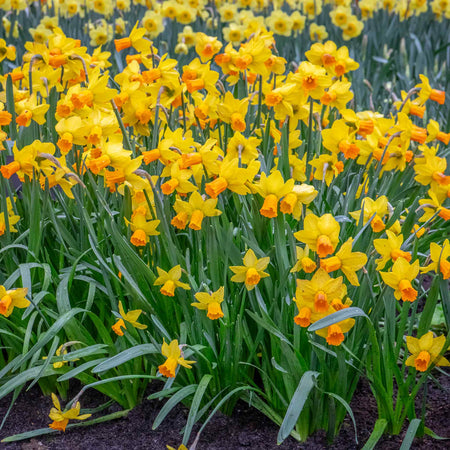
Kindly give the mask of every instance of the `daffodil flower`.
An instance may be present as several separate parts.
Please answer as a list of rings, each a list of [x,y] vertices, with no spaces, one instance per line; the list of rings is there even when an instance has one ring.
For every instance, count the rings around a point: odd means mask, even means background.
[[[164,377],[174,378],[177,366],[180,365],[191,370],[192,366],[196,361],[185,360],[183,356],[179,345],[177,340],[172,340],[168,345],[164,339],[161,349],[161,354],[167,358],[165,362],[157,368]]]
[[[223,312],[220,305],[224,300],[224,287],[220,287],[216,292],[209,293],[201,292],[195,294],[195,297],[198,303],[191,303],[191,306],[193,306],[200,310],[207,310],[207,317],[212,320],[218,319],[224,316]]]
[[[230,280],[234,282],[245,282],[246,289],[250,291],[255,288],[261,279],[269,276],[270,275],[264,272],[270,262],[270,258],[266,257],[258,259],[252,249],[249,249],[246,253],[243,259],[244,266],[230,266],[230,270],[236,274]]]
[[[121,336],[125,335],[121,328],[125,328],[125,321],[129,323],[134,327],[140,329],[146,329],[148,326],[137,322],[138,319],[142,312],[143,311],[139,309],[130,311],[126,314],[121,301],[119,301],[118,307],[121,318],[118,318],[116,322],[112,327],[113,331],[118,335]]]
[[[154,285],[157,286],[162,285],[160,291],[162,295],[173,297],[175,292],[175,288],[179,287],[186,290],[190,290],[190,286],[187,284],[179,281],[182,274],[182,270],[180,264],[171,269],[167,272],[157,266],[158,278],[154,281]]]
[[[30,305],[30,301],[25,298],[28,291],[28,288],[21,288],[9,290],[6,290],[4,286],[0,285],[0,314],[6,317],[9,317],[13,311],[14,307],[21,308],[26,308]]]
[[[399,257],[395,262],[390,272],[379,272],[383,280],[387,285],[394,289],[394,297],[398,300],[413,302],[417,297],[418,292],[413,288],[411,283],[417,276],[419,272],[419,261],[417,260],[411,265],[404,257]]]
[[[427,370],[432,363],[434,363],[438,366],[450,366],[450,363],[444,356],[438,357],[445,344],[446,339],[444,335],[434,338],[433,333],[430,331],[423,335],[420,339],[409,336],[406,337],[406,341],[408,350],[412,355],[408,357],[405,363],[408,366],[414,367],[419,371],[423,372]]]
[[[78,401],[74,407],[66,411],[62,411],[61,408],[60,403],[56,395],[52,393],[51,395],[54,407],[50,409],[49,417],[54,421],[48,426],[51,428],[57,430],[65,431],[67,425],[70,420],[84,420],[90,417],[92,414],[87,414],[79,415],[81,407]]]

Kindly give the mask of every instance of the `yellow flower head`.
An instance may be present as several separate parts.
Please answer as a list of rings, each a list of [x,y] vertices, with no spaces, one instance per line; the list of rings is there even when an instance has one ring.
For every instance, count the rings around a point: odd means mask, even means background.
[[[137,322],[142,312],[143,311],[139,309],[130,311],[126,314],[121,301],[119,301],[118,307],[121,318],[118,318],[116,322],[112,327],[113,331],[118,335],[121,336],[124,334],[121,327],[125,327],[124,321],[128,322],[134,327],[140,329],[146,329],[148,326]]]
[[[62,411],[59,401],[56,395],[52,393],[51,395],[54,407],[50,409],[49,417],[54,421],[48,426],[53,429],[64,431],[70,419],[71,420],[84,420],[90,417],[92,414],[87,414],[79,415],[81,407],[78,401],[75,406],[70,409],[66,411]]]
[[[164,340],[162,345],[161,350],[162,355],[166,357],[166,361],[161,365],[158,368],[160,372],[163,376],[172,378],[176,376],[175,375],[176,369],[179,364],[186,368],[191,369],[193,365],[196,361],[185,360],[183,356],[182,352],[177,340],[172,340],[169,345]]]
[[[427,370],[432,363],[434,363],[438,366],[450,366],[450,362],[443,356],[438,356],[441,352],[445,344],[446,339],[444,335],[434,338],[433,333],[430,331],[423,335],[420,339],[409,336],[406,337],[406,341],[408,350],[412,355],[408,357],[405,363],[408,366],[414,367],[419,371],[423,372]]]
[[[187,284],[179,281],[182,275],[182,270],[180,264],[171,269],[167,272],[157,266],[158,278],[154,281],[154,285],[157,286],[162,285],[160,292],[164,295],[169,296],[173,298],[176,287],[179,287],[186,290],[190,290],[190,286]]]
[[[390,272],[379,272],[383,280],[387,285],[394,289],[394,297],[398,300],[413,302],[417,297],[418,292],[413,288],[411,283],[417,276],[419,272],[419,261],[417,260],[411,265],[404,257],[398,257],[393,266]]]
[[[220,305],[224,300],[224,287],[220,287],[217,291],[210,293],[200,292],[195,294],[195,298],[200,303],[191,303],[191,305],[201,310],[207,310],[207,317],[212,320],[219,319],[224,315]]]
[[[230,280],[234,282],[245,282],[246,287],[249,291],[255,288],[261,279],[269,276],[270,275],[264,272],[270,262],[270,258],[266,257],[258,259],[252,249],[249,249],[246,253],[243,259],[244,266],[230,266],[230,270],[236,274]]]
[[[309,214],[305,217],[304,224],[304,229],[293,234],[299,241],[308,245],[310,249],[318,253],[319,257],[323,258],[333,253],[339,241],[340,226],[331,214],[326,214],[320,217],[320,218],[313,214]]]
[[[13,311],[14,307],[21,308],[26,308],[30,305],[30,301],[25,298],[28,291],[28,288],[21,288],[9,290],[6,290],[4,286],[0,285],[0,314],[5,317],[9,317]]]

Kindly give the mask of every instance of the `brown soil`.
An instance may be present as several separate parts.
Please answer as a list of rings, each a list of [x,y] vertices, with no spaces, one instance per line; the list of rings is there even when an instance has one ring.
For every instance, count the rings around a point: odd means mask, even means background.
[[[358,449],[362,447],[370,435],[377,417],[376,404],[366,382],[361,382],[351,403],[358,429],[359,444],[355,444],[353,426],[348,416],[345,420],[339,435],[332,445],[327,444],[325,433],[316,433],[302,445],[290,437],[280,446],[276,446],[277,427],[266,417],[242,402],[238,403],[232,417],[218,413],[206,427],[197,446],[197,450],[243,449],[256,449],[260,450],[277,449],[285,450],[300,449]],[[139,449],[164,450],[167,444],[177,448],[181,441],[180,433],[187,420],[187,409],[181,406],[172,411],[159,428],[153,432],[151,426],[163,403],[146,400],[128,414],[126,418],[40,437],[28,441],[22,441],[9,444],[0,444],[0,448],[8,450],[83,450],[87,449],[104,450]],[[33,389],[20,395],[0,434],[0,439],[14,434],[45,427],[49,424],[48,413],[51,407],[51,399],[42,395],[37,388]],[[450,394],[450,377],[439,374],[438,379],[443,389],[430,383],[427,404],[426,425],[440,436],[450,436],[449,406]],[[414,441],[413,449],[450,449],[449,441],[437,441],[427,436]],[[399,449],[405,432],[401,436],[385,437],[377,444],[377,449]],[[82,398],[83,407],[95,407],[105,401],[101,394],[92,391],[84,394]],[[3,418],[9,405],[10,397],[0,401],[0,418]],[[117,411],[118,407],[110,407],[110,411],[104,411],[100,415]],[[197,425],[192,435],[199,429]]]

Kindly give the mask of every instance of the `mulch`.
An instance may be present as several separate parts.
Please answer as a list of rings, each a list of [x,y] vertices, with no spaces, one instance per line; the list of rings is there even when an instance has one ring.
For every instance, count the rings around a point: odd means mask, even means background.
[[[351,405],[357,424],[359,444],[355,443],[353,424],[347,416],[335,441],[331,444],[327,443],[325,432],[317,432],[304,443],[299,443],[290,437],[280,446],[276,445],[278,429],[268,418],[243,402],[238,402],[231,418],[218,412],[204,430],[197,447],[198,450],[248,449],[267,450],[272,449],[289,450],[298,449],[317,450],[321,449],[348,450],[362,448],[370,435],[377,417],[376,403],[366,382],[362,379],[352,400]],[[9,444],[0,444],[0,449],[13,450],[119,450],[144,449],[165,450],[167,444],[177,448],[182,438],[180,432],[186,423],[188,410],[182,406],[175,408],[166,418],[159,428],[152,430],[153,421],[164,403],[156,400],[146,400],[130,412],[127,417],[86,427],[82,427]],[[50,422],[48,414],[52,405],[50,397],[43,396],[38,387],[33,387],[30,391],[21,393],[0,434],[0,440],[7,436],[39,428],[47,427]],[[440,436],[450,436],[450,377],[438,373],[437,378],[442,388],[432,383],[429,384],[427,402],[426,425]],[[438,441],[426,436],[422,438],[416,438],[411,448],[429,450],[450,449],[450,441]],[[377,445],[377,449],[399,449],[405,433],[406,427],[399,436],[384,436]],[[98,392],[92,390],[86,392],[82,398],[82,406],[86,408],[95,407],[104,402],[105,398]],[[0,401],[0,418],[4,417],[11,400],[10,396]],[[114,405],[102,415],[121,409]],[[196,425],[192,434],[192,440],[200,426]]]

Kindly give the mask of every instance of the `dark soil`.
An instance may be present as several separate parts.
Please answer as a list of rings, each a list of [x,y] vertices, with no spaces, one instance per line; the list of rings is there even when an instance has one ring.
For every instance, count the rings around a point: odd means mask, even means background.
[[[325,433],[320,432],[310,437],[306,443],[300,444],[290,437],[280,446],[276,445],[278,429],[268,418],[242,402],[238,403],[232,417],[217,413],[203,431],[197,449],[204,450],[234,449],[238,450],[253,449],[261,450],[276,449],[286,450],[299,449],[358,449],[362,447],[370,435],[377,417],[376,403],[366,382],[362,381],[359,385],[351,404],[357,424],[359,444],[356,444],[352,422],[348,416],[345,420],[339,435],[331,446],[327,443]],[[87,427],[82,427],[35,438],[30,441],[21,441],[9,444],[0,444],[0,449],[13,450],[87,450],[92,449],[99,450],[144,449],[165,450],[167,443],[177,449],[182,440],[180,432],[186,423],[187,409],[181,406],[172,411],[159,428],[152,431],[152,424],[163,403],[155,400],[150,401],[146,400],[132,411],[124,418]],[[50,398],[42,395],[37,387],[19,396],[0,434],[0,438],[35,429],[47,427],[50,422],[48,413],[52,405]],[[437,378],[443,389],[430,382],[428,391],[426,425],[440,436],[450,436],[450,377],[440,374]],[[437,441],[427,436],[414,441],[413,449],[450,449],[449,441]],[[82,398],[82,406],[86,408],[98,406],[106,400],[102,395],[94,391],[87,391]],[[377,449],[399,449],[406,429],[400,436],[385,436],[377,445]],[[0,401],[0,418],[3,418],[9,406],[10,397]],[[110,407],[110,411],[103,411],[100,415],[118,411],[118,407]],[[194,438],[199,427],[197,425],[192,434]]]

